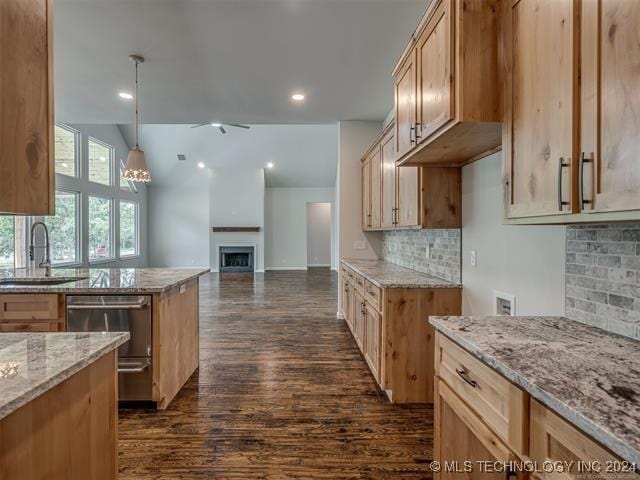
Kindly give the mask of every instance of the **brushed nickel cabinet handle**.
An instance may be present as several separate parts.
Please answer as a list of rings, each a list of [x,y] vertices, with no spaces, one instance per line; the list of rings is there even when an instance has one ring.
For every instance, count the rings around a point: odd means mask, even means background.
[[[570,166],[570,163],[564,161],[564,157],[560,157],[558,163],[558,189],[557,187],[558,195],[558,207],[559,211],[563,211],[563,207],[566,205],[570,205],[570,202],[563,201],[562,182],[562,174],[563,168]]]
[[[415,126],[411,126],[409,132],[410,142],[412,146],[415,142],[414,136],[415,134]],[[414,135],[411,134],[413,133]]]
[[[474,388],[476,388],[477,384],[477,382],[469,378],[469,377],[466,371],[462,370],[460,370],[456,368],[456,372],[460,377],[461,379]]]
[[[594,163],[594,156],[593,151],[590,155],[590,158],[586,158],[584,152],[581,152],[580,156],[579,167],[579,191],[580,211],[584,210],[585,204],[593,204],[592,200],[585,200],[584,195],[584,163]]]
[[[420,123],[416,123],[415,126],[415,136],[416,140],[422,137],[418,133],[418,127],[421,127],[421,125]]]

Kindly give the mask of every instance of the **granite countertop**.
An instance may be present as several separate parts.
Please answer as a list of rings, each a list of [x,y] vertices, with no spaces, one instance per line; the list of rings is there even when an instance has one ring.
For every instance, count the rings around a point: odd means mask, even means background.
[[[0,293],[69,293],[76,294],[80,293],[97,294],[156,293],[161,292],[198,277],[209,272],[209,269],[199,268],[53,268],[51,277],[62,280],[70,280],[70,283],[29,285],[5,283],[17,279],[42,279],[44,275],[44,269],[6,269],[0,270]]]
[[[382,260],[342,260],[341,262],[380,288],[462,288],[461,284],[429,275]]]
[[[629,462],[640,464],[640,342],[613,334],[563,317],[429,317],[430,323],[439,331],[529,393],[535,398]]]
[[[36,398],[103,356],[116,349],[129,339],[129,332],[109,332],[105,333],[0,333],[0,420]]]

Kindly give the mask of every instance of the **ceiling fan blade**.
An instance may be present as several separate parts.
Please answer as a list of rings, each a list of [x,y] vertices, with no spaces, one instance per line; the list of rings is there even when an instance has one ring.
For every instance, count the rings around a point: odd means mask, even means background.
[[[225,124],[225,125],[234,127],[246,129],[250,129],[251,127],[247,125],[239,124],[229,123],[231,124]]]
[[[207,123],[201,123],[203,124],[200,124],[196,125],[190,127],[192,128],[198,128],[209,124]]]
[[[221,126],[219,127],[218,127],[220,131],[222,134],[226,134],[226,130]]]

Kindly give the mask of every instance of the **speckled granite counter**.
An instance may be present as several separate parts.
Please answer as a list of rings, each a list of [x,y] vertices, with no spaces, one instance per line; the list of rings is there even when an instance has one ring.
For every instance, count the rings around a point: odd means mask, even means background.
[[[430,317],[429,321],[439,331],[528,392],[535,398],[584,431],[624,459],[640,465],[640,342],[622,337],[561,317],[504,317]]]
[[[128,332],[112,333],[0,333],[0,420],[44,393],[103,356],[116,349],[130,338]]]
[[[44,277],[44,269],[8,269],[0,270],[0,293],[54,293],[97,294],[156,293],[164,291],[198,277],[209,272],[209,269],[197,268],[89,268],[61,269],[53,268],[52,277],[62,280],[72,279],[70,283],[29,285],[5,283],[17,279],[33,278],[37,279]]]
[[[463,288],[460,284],[425,274],[381,260],[343,260],[340,262],[368,280],[375,285],[381,288]]]

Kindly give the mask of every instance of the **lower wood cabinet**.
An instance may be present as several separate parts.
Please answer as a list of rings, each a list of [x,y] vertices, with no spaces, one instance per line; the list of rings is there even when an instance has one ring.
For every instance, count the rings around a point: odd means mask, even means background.
[[[52,294],[0,294],[0,332],[54,332],[66,330],[65,299],[64,295]]]
[[[380,288],[343,264],[341,270],[341,312],[376,381],[392,403],[432,403],[434,398],[434,351],[435,333],[433,327],[426,322],[429,315],[459,315],[461,310],[461,288]]]
[[[439,472],[435,472],[435,479],[450,479],[483,480],[490,479],[501,480],[520,477],[518,475],[503,471],[499,468],[494,471],[488,471],[481,466],[486,462],[492,466],[515,461],[517,457],[483,422],[466,403],[461,400],[451,388],[443,381],[439,380],[436,385],[435,408],[435,428],[434,460],[438,461],[442,468]]]

